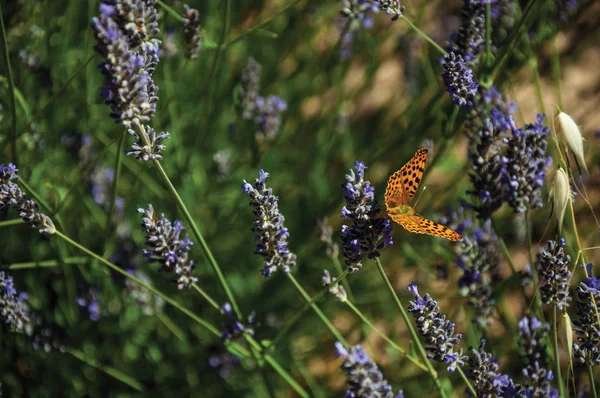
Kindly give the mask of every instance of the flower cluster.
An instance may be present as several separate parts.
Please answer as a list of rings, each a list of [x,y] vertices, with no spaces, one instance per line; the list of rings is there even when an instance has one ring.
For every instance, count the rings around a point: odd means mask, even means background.
[[[344,361],[341,366],[341,369],[348,373],[348,389],[344,397],[353,398],[401,398],[404,396],[400,390],[395,396],[392,391],[392,388],[384,378],[383,374],[360,345],[355,345],[347,349],[339,342],[335,342],[336,357],[343,357]]]
[[[210,367],[217,370],[221,378],[226,379],[229,375],[232,370],[241,363],[241,359],[237,356],[229,352],[225,352],[219,355],[214,355],[209,358],[208,362]]]
[[[18,293],[14,286],[13,278],[4,272],[0,272],[0,319],[1,325],[9,331],[31,334],[32,326],[29,309],[25,301],[28,295],[22,293]]]
[[[153,293],[144,287],[128,278],[125,279],[125,283],[129,297],[132,299],[141,310],[144,315],[149,316],[153,315],[153,314],[162,312],[165,304],[165,302],[163,298]],[[151,279],[144,273],[138,270],[132,268],[128,268],[127,271],[129,274],[134,276],[146,284],[151,285],[152,283]]]
[[[251,199],[250,205],[256,218],[254,221],[254,226],[251,230],[256,233],[255,241],[257,242],[256,253],[264,257],[265,264],[262,274],[267,277],[278,270],[288,273],[291,272],[291,267],[295,266],[296,262],[296,255],[288,249],[287,240],[289,236],[288,230],[284,225],[285,217],[279,212],[278,205],[278,197],[274,195],[271,188],[267,188],[265,181],[270,174],[261,169],[258,178],[256,178],[254,184],[250,184],[245,179],[242,185],[242,192],[248,195]]]
[[[575,361],[580,364],[584,364],[588,366],[594,366],[600,364],[600,324],[597,313],[597,304],[600,303],[600,279],[591,276],[591,264],[587,264],[589,277],[579,283],[575,291],[575,305],[576,317],[573,321],[573,328],[577,335],[577,343],[573,343],[573,356]]]
[[[447,53],[454,53],[461,56],[464,61],[467,68],[472,68],[477,65],[478,61],[477,56],[485,50],[485,1],[476,1],[466,0],[461,12],[460,17],[461,23],[458,31],[452,34],[446,48]]]
[[[26,222],[31,224],[34,228],[38,228],[40,233],[47,234],[54,234],[56,230],[52,220],[47,216],[39,212],[38,206],[32,199],[27,199],[26,195],[17,184],[18,176],[18,169],[11,162],[6,166],[0,163],[0,210],[6,210],[11,207],[15,209],[19,212],[19,216]]]
[[[346,205],[342,208],[341,217],[348,219],[352,224],[342,226],[341,241],[341,253],[350,272],[358,271],[361,267],[365,255],[372,259],[380,255],[379,250],[392,244],[391,229],[390,221],[387,217],[379,218],[380,208],[375,198],[374,190],[369,181],[365,179],[364,172],[367,168],[363,162],[356,161],[353,167],[346,176],[346,183],[341,186],[344,188]]]
[[[468,371],[467,375],[471,381],[477,397],[516,397],[519,390],[520,386],[514,384],[513,380],[506,375],[499,372],[500,365],[497,359],[491,354],[485,351],[485,339],[481,339],[478,350],[472,347],[469,350],[470,354],[468,358]]]
[[[498,139],[502,131],[495,127],[492,119],[486,119],[482,127],[478,129],[475,134],[469,134],[469,138],[468,157],[470,161],[472,169],[469,175],[473,188],[466,192],[476,199],[477,204],[472,205],[480,218],[488,219],[494,211],[501,207],[504,197],[502,189],[501,180],[504,169],[504,162],[499,150]]]
[[[135,119],[146,124],[155,112],[158,99],[157,94],[158,89],[151,78],[158,61],[158,54],[160,42],[156,37],[158,33],[157,12],[154,6],[156,0],[113,0],[109,3],[104,2],[99,5],[100,16],[92,18],[92,26],[98,43],[95,48],[105,61],[100,66],[101,70],[105,77],[105,84],[102,90],[102,95],[106,102],[111,106],[112,112],[111,116],[128,128]]]
[[[231,323],[225,324],[221,333],[221,337],[223,341],[229,341],[234,339],[243,334],[253,336],[255,328],[259,326],[255,318],[255,312],[250,313],[245,323],[238,319],[230,303],[225,303],[222,307],[223,313],[230,319]]]
[[[161,270],[170,273],[174,272],[177,277],[176,281],[179,289],[189,288],[198,280],[193,275],[195,268],[194,262],[188,258],[190,247],[193,243],[187,236],[181,241],[180,234],[184,228],[181,222],[177,220],[172,224],[162,213],[159,218],[154,215],[154,210],[152,205],[148,205],[147,209],[138,208],[138,212],[142,214],[142,222],[141,226],[147,237],[146,244],[152,250],[144,250],[144,255],[150,263],[159,263],[161,266]]]
[[[86,290],[82,296],[77,298],[76,301],[79,306],[86,309],[88,313],[89,318],[93,321],[98,321],[101,315],[101,311],[100,300],[98,296],[97,288],[91,287]]]
[[[322,278],[322,286],[328,286],[329,288],[328,292],[335,297],[337,301],[344,302],[347,300],[347,294],[343,286],[338,282],[336,282],[336,278],[331,276],[329,272],[326,269]]]
[[[333,242],[333,228],[328,224],[327,219],[323,217],[318,219],[317,222],[319,232],[318,235],[320,241],[326,244],[326,253],[328,257],[333,258],[338,257],[339,251],[339,245]]]
[[[164,140],[170,138],[169,132],[161,132],[157,134],[153,127],[141,125],[137,121],[132,124],[134,124],[135,129],[128,129],[128,132],[133,136],[135,140],[130,150],[126,151],[127,156],[133,154],[137,160],[141,160],[145,161],[152,160],[162,160],[160,153],[166,149],[165,145],[162,144]]]
[[[373,23],[372,19],[368,13],[379,13],[379,2],[367,0],[341,0],[342,6],[341,15],[347,18],[347,24],[350,24],[347,30],[352,31],[362,28],[360,27],[368,28],[372,27]],[[389,4],[388,9],[393,5]]]
[[[467,358],[463,354],[462,348],[455,352],[455,346],[459,344],[462,337],[461,333],[454,335],[455,324],[447,320],[445,314],[441,314],[437,301],[433,300],[429,294],[426,294],[424,298],[420,296],[417,289],[417,285],[414,282],[409,285],[408,290],[414,295],[415,300],[410,302],[408,310],[415,318],[418,332],[424,339],[426,352],[428,351],[428,357],[437,361],[446,363],[448,371],[454,372],[458,366],[463,366]]]
[[[531,208],[537,208],[543,205],[541,197],[541,188],[545,179],[547,166],[551,164],[551,159],[547,152],[547,139],[550,133],[550,129],[542,123],[546,115],[540,114],[537,118],[537,122],[533,124],[528,124],[523,128],[513,130],[511,136],[504,139],[507,146],[505,157],[505,169],[502,180],[505,189],[506,201],[516,212],[523,212]]]
[[[236,110],[239,116],[246,120],[250,120],[254,117],[257,108],[256,101],[259,95],[260,86],[261,66],[254,58],[250,57],[247,65],[242,72],[241,82],[236,94],[237,103]]]
[[[396,21],[397,19],[401,17],[405,9],[405,6],[400,4],[402,3],[398,0],[379,0],[375,1],[379,6],[386,14],[391,16],[392,21]]]
[[[194,60],[198,58],[198,53],[201,43],[201,38],[199,28],[200,27],[199,14],[197,10],[190,7],[186,4],[184,4],[184,12],[182,13],[184,29],[184,40],[187,46],[187,49],[184,56],[189,59]]]
[[[281,119],[280,114],[287,109],[287,105],[284,100],[274,95],[271,95],[266,98],[260,97],[256,98],[256,107],[258,111],[258,115],[255,120],[257,125],[256,136],[257,141],[259,144],[267,141],[272,141],[277,136],[281,123]]]
[[[556,305],[559,310],[565,310],[568,306],[571,300],[569,292],[571,273],[569,269],[570,263],[570,256],[565,253],[566,240],[562,238],[557,242],[553,240],[549,240],[544,248],[539,253],[536,260],[536,268],[539,275],[541,299],[543,303]]]
[[[520,341],[519,341],[524,353],[524,358],[527,364],[522,370],[523,374],[528,380],[523,386],[525,392],[525,396],[558,398],[558,391],[550,386],[553,379],[553,372],[547,368],[544,346],[542,342],[549,331],[549,325],[543,324],[535,317],[525,317],[518,321]]]
[[[462,56],[454,52],[451,52],[444,57],[442,64],[443,69],[442,77],[446,90],[450,95],[456,105],[469,107],[473,104],[472,100],[477,93],[479,85],[473,79],[473,71],[467,67]]]
[[[458,284],[461,294],[468,298],[468,302],[476,312],[475,322],[484,327],[489,325],[494,311],[494,303],[491,298],[492,290],[492,283],[497,280],[501,256],[498,238],[489,221],[484,222],[482,226],[476,226],[470,218],[463,215],[464,208],[460,207],[457,212],[449,214],[442,222],[461,233],[464,241],[457,245],[458,257],[456,264],[462,272]]]

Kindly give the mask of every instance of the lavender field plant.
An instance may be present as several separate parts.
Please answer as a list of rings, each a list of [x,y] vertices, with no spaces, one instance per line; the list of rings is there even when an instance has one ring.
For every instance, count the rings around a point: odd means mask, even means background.
[[[592,0],[460,0],[441,2],[382,0],[270,0],[260,1],[140,0],[54,1],[12,0],[0,5],[0,397],[311,397],[384,398],[423,397],[596,397],[600,351],[600,164],[598,47],[600,7]],[[463,237],[456,242],[420,233],[434,220]],[[393,190],[386,183],[419,149],[420,158],[397,176]],[[416,213],[396,215],[397,224],[386,214],[389,206]]]

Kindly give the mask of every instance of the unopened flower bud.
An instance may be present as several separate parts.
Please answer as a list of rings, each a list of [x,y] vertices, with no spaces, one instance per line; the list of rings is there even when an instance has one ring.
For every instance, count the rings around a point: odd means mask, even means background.
[[[554,211],[557,219],[558,227],[558,233],[560,234],[562,230],[562,226],[565,213],[568,202],[570,198],[570,187],[568,177],[563,169],[558,169],[554,176],[554,180],[552,196],[553,196]]]
[[[557,116],[557,127],[561,134],[569,149],[573,153],[580,168],[587,172],[587,168],[584,157],[583,140],[580,129],[572,118],[564,112],[560,112]]]

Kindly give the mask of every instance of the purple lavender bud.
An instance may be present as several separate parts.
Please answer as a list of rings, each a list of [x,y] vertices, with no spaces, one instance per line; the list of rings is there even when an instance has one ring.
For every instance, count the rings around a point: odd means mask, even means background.
[[[402,15],[405,10],[405,6],[400,4],[402,3],[398,0],[377,0],[373,2],[379,4],[379,6],[386,14],[392,16],[391,21],[396,21]]]
[[[266,98],[260,97],[256,98],[256,107],[258,111],[258,115],[255,120],[257,124],[256,137],[257,142],[262,143],[272,141],[277,135],[279,131],[281,123],[281,118],[280,114],[287,109],[287,103],[282,99],[273,95],[271,95]]]
[[[543,303],[556,305],[558,309],[562,311],[567,309],[571,300],[569,293],[571,274],[569,269],[570,265],[570,256],[565,253],[566,240],[562,238],[557,242],[553,240],[549,240],[546,245],[539,253],[536,260],[536,268],[539,275],[541,299]]]
[[[247,318],[245,322],[239,320],[236,315],[230,303],[225,303],[222,307],[223,313],[229,318],[229,322],[223,325],[223,328],[221,332],[221,337],[223,341],[229,341],[237,338],[243,334],[253,336],[255,330],[259,325],[256,320],[256,313],[253,311]]]
[[[141,160],[145,161],[152,160],[162,160],[162,155],[159,154],[166,149],[166,146],[162,144],[165,139],[171,138],[168,132],[163,132],[157,133],[151,126],[143,126],[136,122],[133,122],[135,129],[128,129],[129,133],[134,136],[135,140],[131,147],[131,150],[126,151],[126,155],[130,155],[133,154],[137,160]]]
[[[105,77],[105,84],[101,92],[104,99],[111,107],[112,112],[111,116],[128,128],[135,119],[146,124],[155,112],[158,99],[156,95],[158,90],[151,78],[157,64],[160,42],[156,37],[158,33],[157,12],[154,6],[156,0],[114,0],[100,4],[100,16],[92,18],[92,26],[98,43],[95,48],[105,61],[99,66]]]
[[[56,230],[52,220],[44,214],[39,212],[38,205],[32,200],[27,198],[26,194],[21,190],[17,184],[18,176],[18,169],[11,162],[6,166],[0,163],[0,210],[7,210],[11,207],[18,211],[21,218],[26,222],[30,224],[35,228],[38,228],[39,232],[45,234],[54,234]]]
[[[577,336],[577,343],[573,343],[573,358],[575,362],[589,366],[595,366],[600,364],[600,328],[597,313],[597,303],[600,303],[600,279],[591,276],[591,264],[589,264],[588,278],[580,282],[575,290],[575,317],[572,322],[574,330]]]
[[[352,224],[342,226],[341,241],[341,253],[350,272],[358,271],[362,266],[362,261],[365,255],[372,259],[380,255],[379,250],[392,244],[391,229],[390,221],[386,216],[379,218],[380,208],[375,198],[374,189],[364,177],[364,172],[367,168],[363,162],[356,161],[354,167],[346,176],[346,183],[342,185],[345,193],[346,204],[342,209],[341,214],[342,218],[348,219]]]
[[[502,180],[502,184],[505,191],[505,199],[515,212],[523,212],[529,209],[542,207],[541,188],[545,179],[547,166],[552,162],[547,152],[548,138],[551,130],[542,123],[546,115],[539,114],[536,124],[527,124],[524,128],[512,130],[512,135],[504,139],[507,149],[504,159],[505,167]]]
[[[367,354],[360,345],[351,346],[347,351],[340,342],[336,342],[335,346],[336,350],[336,357],[343,357],[344,361],[341,366],[341,369],[347,372],[348,380],[348,389],[344,397],[369,398],[387,398],[402,397],[401,391],[395,396],[392,391],[392,387],[388,383],[374,361]]]
[[[462,348],[455,352],[455,348],[460,342],[462,335],[458,334],[454,335],[455,324],[447,320],[445,314],[441,314],[437,301],[434,301],[428,293],[424,298],[420,296],[417,289],[417,285],[413,282],[408,286],[408,290],[414,295],[415,300],[410,302],[408,310],[415,318],[418,333],[423,337],[428,357],[442,363],[446,363],[448,371],[454,372],[458,366],[463,366],[467,357],[463,355]]]
[[[270,174],[261,169],[259,173],[259,178],[256,178],[254,184],[250,184],[244,180],[241,191],[251,198],[250,205],[255,216],[254,227],[250,230],[256,233],[255,239],[257,244],[255,253],[261,255],[264,259],[264,266],[262,273],[266,278],[276,271],[291,272],[291,268],[296,265],[296,255],[289,250],[287,246],[287,240],[289,236],[289,232],[284,225],[285,217],[279,212],[278,205],[278,197],[274,195],[271,188],[267,188],[265,181]]]
[[[467,68],[472,68],[476,66],[478,61],[477,56],[485,50],[485,5],[480,2],[466,0],[460,15],[461,24],[457,32],[452,35],[449,42],[446,47],[447,53],[455,53],[456,56],[461,56]]]
[[[211,356],[208,361],[210,367],[217,370],[221,378],[226,379],[234,368],[240,365],[241,361],[239,357],[235,355],[228,352],[225,352],[219,355]]]
[[[162,272],[175,273],[177,285],[179,289],[190,288],[193,283],[197,282],[197,278],[193,276],[195,268],[194,262],[188,258],[190,247],[193,244],[187,236],[182,240],[179,236],[183,229],[182,223],[177,220],[173,224],[162,214],[157,218],[154,214],[154,210],[152,205],[148,205],[147,209],[138,208],[138,212],[142,214],[142,229],[146,234],[146,244],[152,250],[145,250],[144,254],[150,263],[160,263]]]
[[[462,106],[471,107],[473,103],[473,99],[477,92],[479,85],[473,79],[473,72],[465,63],[461,55],[452,52],[444,57],[442,64],[443,69],[442,78],[448,92],[456,105]]]
[[[256,102],[259,94],[260,84],[261,66],[254,58],[250,57],[247,66],[243,69],[242,74],[241,82],[236,94],[237,103],[236,110],[239,116],[246,120],[254,118],[257,111],[257,107]]]
[[[523,355],[526,365],[522,371],[523,375],[528,379],[523,385],[526,396],[537,397],[558,397],[557,389],[552,388],[551,383],[553,376],[552,370],[548,370],[547,361],[543,340],[550,330],[549,324],[544,324],[534,317],[524,317],[518,322],[520,339],[519,343],[523,351]]]
[[[82,296],[77,298],[76,301],[79,306],[86,309],[88,313],[89,318],[93,321],[98,321],[101,315],[101,309],[100,300],[98,296],[97,288],[93,287],[89,287]]]
[[[347,302],[347,294],[343,286],[338,282],[336,282],[337,278],[331,276],[326,269],[322,278],[322,286],[329,286],[328,292],[335,297],[337,301],[343,302]]]
[[[31,319],[29,308],[26,303],[24,298],[20,296],[14,286],[14,282],[11,276],[4,272],[0,272],[0,321],[3,327],[10,331],[31,334],[33,326]]]
[[[478,350],[472,347],[469,349],[470,355],[468,359],[468,370],[467,377],[471,380],[478,397],[517,397],[520,389],[520,386],[514,384],[513,380],[505,374],[499,372],[500,363],[493,355],[485,351],[485,339],[481,339]],[[467,392],[470,395],[469,389]]]
[[[191,60],[194,60],[198,58],[198,53],[201,43],[199,13],[196,9],[190,8],[188,5],[184,4],[184,12],[182,13],[184,28],[184,40],[187,46],[187,49],[185,53],[185,57]]]

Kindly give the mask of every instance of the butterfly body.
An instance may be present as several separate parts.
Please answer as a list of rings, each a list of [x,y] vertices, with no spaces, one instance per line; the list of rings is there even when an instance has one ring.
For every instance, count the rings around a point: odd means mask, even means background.
[[[428,152],[427,148],[421,148],[415,154],[411,160],[389,178],[385,195],[385,202],[388,214],[393,221],[401,225],[410,232],[435,236],[444,238],[453,241],[462,240],[462,236],[456,232],[447,227],[417,215],[414,208],[409,203],[417,191],[423,175],[427,160]]]

